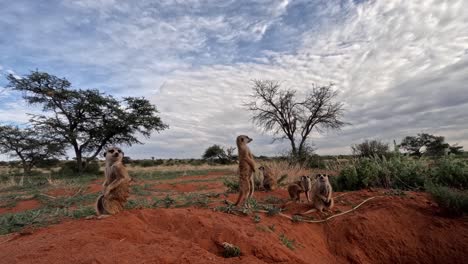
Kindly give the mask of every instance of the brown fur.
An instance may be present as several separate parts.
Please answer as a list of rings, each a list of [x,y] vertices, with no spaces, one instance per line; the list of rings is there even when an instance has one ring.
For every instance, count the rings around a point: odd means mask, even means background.
[[[107,150],[104,155],[106,157],[105,180],[103,184],[104,190],[103,194],[98,197],[95,208],[98,216],[103,215],[113,215],[123,210],[123,207],[129,196],[129,184],[131,180],[125,167],[122,163],[123,153],[119,148],[114,147]]]
[[[253,196],[254,188],[254,181],[253,172],[255,172],[255,163],[253,159],[253,155],[251,154],[250,150],[247,145],[252,139],[245,135],[241,135],[237,137],[236,142],[238,151],[239,169],[239,195],[237,200],[235,204],[237,206],[242,200],[245,205],[245,200],[250,198]]]
[[[293,183],[288,186],[288,190],[290,197],[292,201],[300,201],[300,195],[303,191],[304,192],[308,201],[310,200],[309,195],[309,193],[311,189],[311,182],[309,177],[307,176],[301,176],[300,180]]]
[[[316,180],[313,185],[312,190],[312,194],[313,206],[314,208],[302,214],[306,214],[317,211],[321,212],[325,209],[330,210],[334,205],[334,201],[332,197],[332,188],[329,182],[329,176],[326,174],[316,174]]]
[[[258,169],[262,171],[263,175],[263,186],[267,191],[271,191],[276,189],[277,183],[273,175],[273,171],[267,166],[262,166]]]

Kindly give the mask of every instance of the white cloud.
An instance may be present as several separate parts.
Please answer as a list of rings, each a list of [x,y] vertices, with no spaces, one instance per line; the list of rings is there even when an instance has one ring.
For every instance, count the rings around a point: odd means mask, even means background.
[[[258,1],[248,4],[238,1],[160,1],[156,4],[152,1],[125,2],[80,0],[65,2],[65,14],[42,16],[39,23],[14,24],[10,13],[0,19],[15,29],[17,45],[35,54],[45,54],[46,59],[37,55],[36,60],[77,67],[85,73],[99,73],[102,79],[86,81],[86,75],[76,77],[78,85],[84,83],[91,87],[102,87],[119,95],[142,95],[151,98],[161,112],[164,121],[170,125],[170,130],[155,135],[142,146],[135,146],[127,153],[131,156],[198,157],[209,144],[234,145],[235,136],[242,133],[251,135],[254,139],[252,148],[256,154],[275,154],[284,150],[288,144],[271,144],[271,135],[265,135],[251,124],[250,115],[242,105],[250,91],[251,79],[279,79],[285,86],[305,92],[315,83],[320,85],[335,82],[347,109],[346,119],[353,124],[340,131],[322,135],[314,134],[312,140],[323,154],[349,152],[349,146],[368,138],[377,138],[389,141],[420,132],[438,133],[447,136],[447,140],[466,144],[468,137],[467,133],[454,133],[468,129],[466,114],[468,110],[466,90],[468,63],[468,12],[468,3],[464,1],[367,1],[356,4],[352,1]],[[28,15],[27,6],[16,4],[9,7],[14,12]],[[50,36],[61,36],[63,41],[58,45],[54,38],[46,38]],[[12,112],[0,106],[2,117]],[[4,49],[2,53],[11,53],[12,49]],[[64,72],[72,72],[65,67]]]

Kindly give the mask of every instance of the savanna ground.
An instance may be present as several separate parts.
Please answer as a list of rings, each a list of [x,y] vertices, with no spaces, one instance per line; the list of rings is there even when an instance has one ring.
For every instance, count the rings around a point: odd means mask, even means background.
[[[464,263],[468,257],[468,222],[466,217],[450,218],[443,216],[438,205],[424,192],[376,189],[334,193],[335,205],[332,212],[312,214],[306,218],[295,217],[291,220],[279,214],[290,215],[310,209],[306,203],[284,205],[288,198],[287,190],[283,187],[271,192],[255,191],[254,200],[250,201],[251,210],[237,210],[228,203],[236,201],[237,195],[231,189],[237,178],[235,165],[217,166],[187,166],[129,167],[130,174],[134,180],[131,187],[131,196],[126,206],[127,210],[115,216],[100,220],[85,220],[86,216],[94,214],[93,204],[100,192],[103,175],[84,175],[80,177],[35,176],[14,178],[3,183],[0,189],[0,263]],[[350,210],[370,197],[376,197],[353,211],[321,223],[306,223],[301,220],[318,220]],[[296,170],[286,181],[291,181],[304,171]],[[234,249],[226,250],[225,243],[233,245]],[[241,255],[227,259],[225,254]]]

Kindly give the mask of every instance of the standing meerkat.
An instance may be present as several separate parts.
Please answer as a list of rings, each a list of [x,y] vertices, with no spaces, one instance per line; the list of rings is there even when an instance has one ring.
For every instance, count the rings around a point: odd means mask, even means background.
[[[238,151],[239,171],[239,195],[237,200],[235,204],[237,206],[244,199],[244,203],[245,205],[245,200],[251,198],[253,194],[254,190],[254,181],[253,174],[256,170],[254,160],[250,150],[247,144],[253,140],[245,135],[241,135],[237,137],[236,142]]]
[[[294,182],[288,186],[288,190],[290,197],[292,201],[300,201],[300,195],[303,191],[305,194],[308,202],[309,201],[310,201],[309,193],[311,189],[311,181],[309,176],[301,176],[299,181]]]
[[[262,166],[258,168],[260,169],[258,170],[262,171],[263,177],[263,187],[266,189],[264,190],[271,191],[276,189],[276,187],[277,183],[273,175],[273,171],[267,166]]]
[[[318,211],[322,212],[325,209],[329,210],[333,207],[334,203],[332,196],[332,188],[329,182],[329,176],[326,174],[316,174],[316,180],[312,188],[312,203],[314,208],[302,214],[306,214]]]
[[[129,184],[131,180],[125,167],[122,162],[123,156],[124,154],[120,148],[115,147],[111,147],[103,154],[106,159],[105,164],[105,180],[103,184],[103,194],[98,197],[95,208],[98,216],[113,215],[123,210],[123,206],[129,196]]]

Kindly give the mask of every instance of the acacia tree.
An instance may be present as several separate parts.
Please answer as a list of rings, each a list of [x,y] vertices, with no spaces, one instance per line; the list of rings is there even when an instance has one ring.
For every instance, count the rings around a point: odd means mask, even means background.
[[[32,168],[38,163],[47,159],[55,158],[64,155],[64,142],[56,138],[52,135],[39,130],[30,128],[22,129],[12,126],[0,126],[0,153],[7,153],[20,159],[25,173],[30,173]]]
[[[463,146],[458,146],[457,144],[451,145],[445,142],[445,138],[442,136],[437,136],[425,133],[421,133],[416,136],[407,136],[401,141],[400,147],[407,151],[411,155],[418,156],[418,157],[422,156],[422,148],[424,147],[426,148],[425,155],[434,156],[440,156],[446,153],[461,154]]]
[[[279,82],[270,80],[254,80],[252,90],[251,101],[246,104],[247,108],[254,113],[253,118],[253,122],[259,126],[265,131],[269,131],[278,136],[274,140],[289,140],[293,156],[298,156],[303,154],[309,147],[307,140],[310,134],[314,130],[321,132],[325,129],[338,129],[347,123],[342,121],[343,109],[343,105],[335,101],[338,92],[332,90],[333,85],[314,87],[306,94],[304,98],[297,98],[295,90],[289,89],[281,89]]]
[[[222,147],[219,145],[217,145],[216,144],[209,147],[205,150],[205,152],[202,157],[203,159],[210,160],[214,161],[215,160],[219,163],[223,163],[223,164],[231,162],[234,160],[234,154],[233,156],[234,150],[237,148],[232,147],[228,147],[226,150]]]
[[[32,115],[31,123],[36,127],[44,130],[61,138],[72,146],[75,153],[77,164],[77,170],[81,173],[88,162],[94,159],[108,145],[122,144],[126,145],[141,144],[136,135],[140,134],[148,138],[153,131],[160,131],[168,128],[157,115],[158,111],[154,105],[144,98],[126,97],[120,101],[95,89],[72,89],[71,84],[67,79],[54,76],[44,72],[35,71],[21,78],[16,77],[11,74],[7,76],[9,83],[7,87],[23,92],[23,97],[28,103],[42,105],[44,113],[49,111],[50,115]]]

